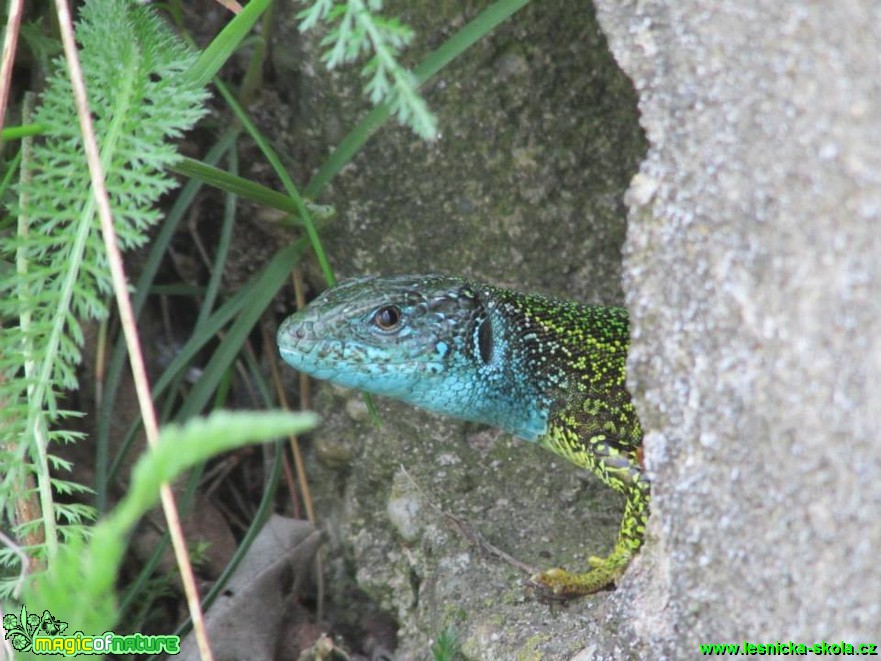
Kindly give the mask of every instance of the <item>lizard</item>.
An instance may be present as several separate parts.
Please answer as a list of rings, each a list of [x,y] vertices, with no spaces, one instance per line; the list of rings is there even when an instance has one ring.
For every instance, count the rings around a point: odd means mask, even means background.
[[[460,419],[488,424],[541,446],[598,476],[603,483],[625,495],[625,508],[615,547],[607,557],[590,557],[588,571],[574,573],[557,567],[532,575],[529,584],[548,600],[564,600],[610,588],[621,576],[642,545],[649,510],[650,484],[641,464],[643,431],[625,383],[625,364],[629,343],[629,320],[626,308],[586,304],[509,290],[453,276],[430,274],[353,278],[327,290],[282,323],[276,335],[281,356],[292,367],[319,379],[408,402],[424,409]]]

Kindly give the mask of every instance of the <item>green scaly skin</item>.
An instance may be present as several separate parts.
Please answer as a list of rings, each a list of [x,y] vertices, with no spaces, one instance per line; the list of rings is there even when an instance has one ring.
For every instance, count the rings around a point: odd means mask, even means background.
[[[590,558],[590,570],[578,574],[557,568],[533,575],[530,581],[543,598],[566,599],[599,591],[616,583],[642,544],[649,507],[649,484],[640,463],[642,430],[625,383],[625,363],[629,340],[627,311],[623,308],[591,305],[525,294],[440,274],[354,279],[327,291],[303,310],[288,318],[279,329],[278,341],[282,357],[296,369],[339,384],[401,399],[435,412],[496,426],[528,441],[535,442],[598,476],[604,483],[626,496],[625,512],[614,549],[606,558]]]

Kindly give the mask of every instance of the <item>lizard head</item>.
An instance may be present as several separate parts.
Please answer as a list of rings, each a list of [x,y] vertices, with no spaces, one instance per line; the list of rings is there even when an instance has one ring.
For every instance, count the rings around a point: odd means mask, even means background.
[[[524,381],[511,374],[512,364],[500,314],[489,287],[445,275],[406,275],[385,277],[365,277],[348,280],[324,292],[303,309],[285,320],[277,333],[281,357],[294,368],[320,379],[403,400],[434,412],[497,426],[532,440],[545,426],[545,414],[536,413],[522,389]]]
[[[468,363],[480,361],[491,349],[491,336],[478,328],[486,316],[475,289],[459,278],[437,275],[363,277],[346,281],[324,292],[304,309],[285,320],[278,332],[278,342],[282,358],[296,369],[335,383],[401,399],[425,406],[423,399],[428,392],[444,384],[449,373],[469,369]]]

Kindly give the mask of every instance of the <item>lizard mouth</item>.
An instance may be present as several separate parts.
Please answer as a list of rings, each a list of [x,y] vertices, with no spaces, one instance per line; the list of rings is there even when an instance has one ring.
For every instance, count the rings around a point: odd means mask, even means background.
[[[354,359],[350,353],[344,357],[338,353],[329,354],[320,352],[316,347],[306,351],[299,348],[280,348],[280,353],[283,359],[293,367],[319,378],[332,380],[331,376],[319,376],[319,371],[325,374],[336,373],[344,374],[349,368],[368,371],[373,375],[382,374],[385,368],[405,369],[407,373],[419,373],[430,372],[437,375],[443,371],[445,365],[440,361],[430,361],[407,359],[391,359],[379,361],[367,359],[362,360]]]

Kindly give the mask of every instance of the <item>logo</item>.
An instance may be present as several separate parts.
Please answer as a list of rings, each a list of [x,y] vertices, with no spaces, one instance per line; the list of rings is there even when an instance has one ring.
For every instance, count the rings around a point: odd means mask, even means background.
[[[139,634],[121,635],[109,631],[99,635],[86,635],[81,630],[69,635],[63,635],[70,625],[58,619],[47,610],[40,616],[35,613],[27,613],[26,607],[22,606],[21,615],[7,614],[2,619],[5,637],[16,651],[37,654],[61,654],[65,656],[73,656],[81,654],[176,654],[180,652],[180,637],[175,635],[157,636]]]

